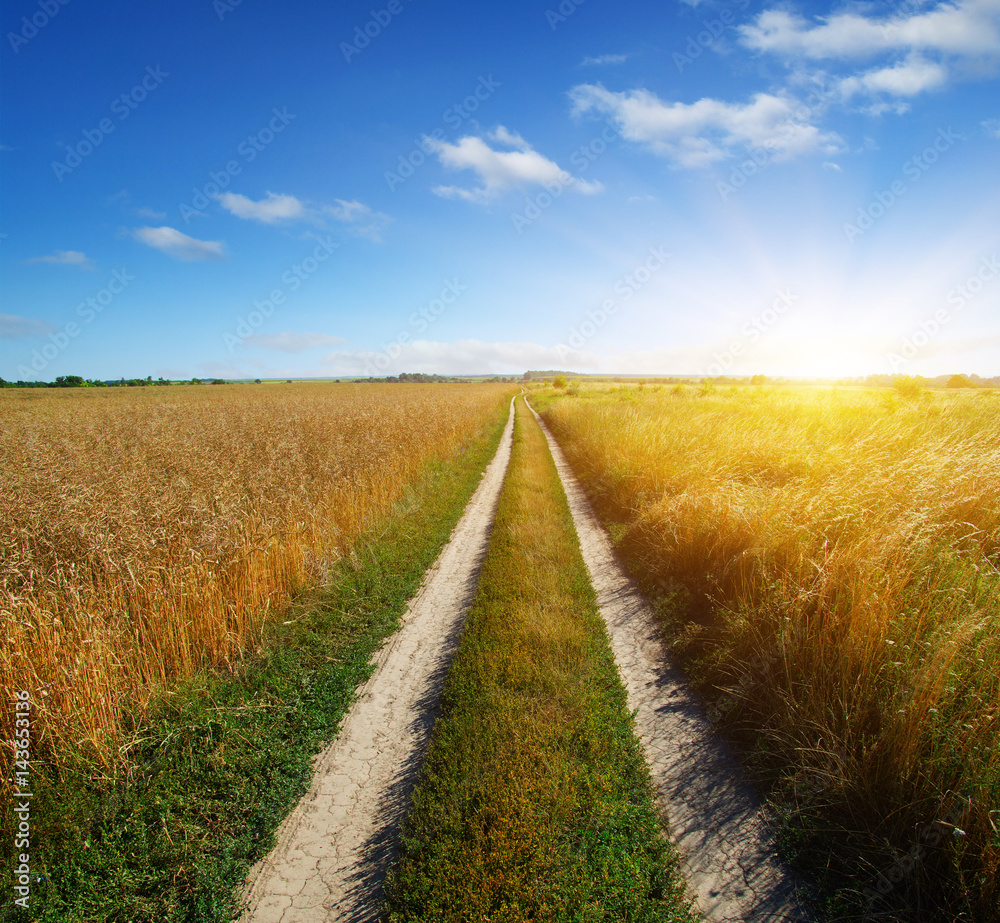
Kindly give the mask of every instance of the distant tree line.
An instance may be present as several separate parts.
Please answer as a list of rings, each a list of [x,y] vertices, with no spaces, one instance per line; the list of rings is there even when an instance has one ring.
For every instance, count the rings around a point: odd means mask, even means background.
[[[565,377],[577,375],[578,373],[562,370],[529,370],[524,373],[521,380],[528,381],[539,379],[554,378],[561,375]]]
[[[417,373],[401,373],[397,376],[387,376],[383,378],[370,378],[366,380],[372,383],[441,383],[456,380],[452,378],[435,374]]]
[[[210,379],[203,379],[193,378],[188,381],[175,382],[160,377],[155,380],[150,376],[144,379],[139,378],[112,380],[94,380],[75,375],[58,376],[53,382],[19,380],[15,382],[9,382],[0,377],[0,388],[71,388],[94,387],[134,387],[167,386],[174,384],[226,384],[225,380],[220,378]]]
[[[391,376],[380,378],[370,378],[362,380],[372,383],[452,383],[468,381],[468,377],[460,376],[442,376],[437,374],[415,373],[401,373],[397,376]],[[519,380],[515,375],[510,377],[494,376],[488,379],[475,379],[498,383],[512,383]]]
[[[904,392],[910,392],[926,388],[1000,388],[1000,376],[989,378],[983,378],[975,374],[968,375],[960,374],[943,375],[932,378],[914,375],[894,375],[882,374],[853,379],[844,379],[837,383],[852,384],[861,384],[871,387],[891,387]]]

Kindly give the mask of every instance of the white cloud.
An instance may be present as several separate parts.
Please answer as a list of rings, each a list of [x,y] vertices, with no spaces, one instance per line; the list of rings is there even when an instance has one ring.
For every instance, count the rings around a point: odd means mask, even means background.
[[[658,201],[657,197],[650,194],[641,196],[637,195],[629,196],[626,201],[626,204],[635,204]]]
[[[211,259],[221,259],[225,256],[223,243],[219,241],[203,241],[190,237],[171,227],[164,226],[159,228],[145,227],[136,229],[133,233],[136,238],[147,245],[184,261],[197,261]]]
[[[240,218],[269,224],[284,220],[292,220],[306,217],[306,210],[302,202],[292,195],[280,195],[268,192],[265,199],[254,201],[240,193],[226,192],[219,195],[217,199],[226,210]]]
[[[66,250],[68,251],[57,251],[52,254],[29,258],[26,262],[32,264],[37,264],[41,263],[63,265],[72,265],[79,266],[86,269],[93,269],[93,263],[81,251]]]
[[[628,54],[607,54],[594,57],[589,56],[584,59],[582,63],[583,66],[592,65],[600,66],[607,65],[615,65],[624,63],[628,58]]]
[[[456,170],[469,169],[478,174],[481,186],[471,189],[449,186],[437,186],[433,191],[440,196],[461,198],[479,204],[487,204],[510,188],[528,185],[556,185],[585,194],[593,194],[603,190],[603,186],[596,182],[586,182],[575,177],[535,150],[518,134],[500,126],[487,136],[493,142],[514,149],[505,151],[492,148],[481,137],[465,136],[454,144],[424,137],[424,144],[435,153],[445,167]]]
[[[868,106],[862,107],[860,111],[868,115],[876,117],[889,113],[897,115],[902,115],[910,111],[911,107],[909,103],[904,102],[898,101],[877,101]]]
[[[763,11],[752,25],[740,26],[743,44],[755,50],[816,59],[833,58],[858,58],[889,52],[930,51],[962,56],[996,56],[1000,50],[1000,2],[996,0],[959,0],[955,3],[941,2],[932,9],[901,16],[891,16],[881,19],[867,17],[856,11],[847,11],[810,22],[798,14],[776,9]]]
[[[300,220],[322,225],[330,218],[348,226],[353,233],[377,241],[381,240],[381,231],[392,221],[389,216],[375,211],[360,201],[337,199],[335,205],[320,205],[305,202],[292,195],[268,192],[266,198],[255,201],[241,194],[226,192],[216,198],[226,210],[240,218],[268,224]]]
[[[143,217],[155,220],[166,218],[166,213],[162,212],[146,207],[141,207],[136,210],[136,214]]]
[[[16,340],[44,336],[56,331],[55,325],[41,320],[3,313],[0,313],[0,337],[9,340]]]
[[[371,208],[356,200],[348,201],[337,199],[335,206],[330,206],[329,211],[337,220],[349,222],[365,216],[371,213]]]
[[[299,353],[313,348],[337,346],[346,342],[343,338],[320,333],[308,332],[283,331],[275,334],[252,334],[244,338],[244,342],[263,348],[276,350],[289,353]]]
[[[847,77],[840,81],[839,88],[844,97],[848,98],[860,92],[877,93],[887,93],[894,96],[912,96],[941,86],[947,81],[948,71],[943,65],[929,61],[917,55],[912,55],[906,60],[887,67],[870,71],[859,76]]]
[[[986,134],[994,138],[1000,139],[1000,119],[989,119],[981,122],[981,126]]]
[[[336,205],[323,207],[322,212],[331,216],[340,222],[347,224],[354,233],[367,238],[376,242],[382,242],[381,233],[392,220],[388,215],[373,210],[368,206],[356,200],[347,201],[337,198]]]
[[[832,133],[823,133],[817,127],[797,118],[800,108],[794,100],[763,93],[756,94],[748,104],[734,104],[708,98],[690,104],[665,102],[649,91],[642,89],[619,93],[609,91],[602,86],[584,84],[574,88],[570,94],[576,114],[594,111],[611,117],[617,122],[624,138],[647,146],[654,152],[684,167],[701,167],[726,158],[734,146],[765,150],[776,160],[785,160],[815,150],[832,152],[840,148],[840,138]]]
[[[363,350],[335,351],[324,357],[321,364],[332,369],[335,375],[364,375],[366,369],[376,368],[379,375],[395,375],[402,371],[447,374],[503,374],[522,373],[528,369],[597,369],[597,356],[564,347],[547,347],[528,341],[489,342],[473,339],[451,342],[419,340],[401,347],[401,353],[388,364],[383,353]]]
[[[833,172],[842,173],[843,171],[840,165],[834,162],[822,162],[822,167],[829,170]]]
[[[196,369],[210,376],[225,379],[233,379],[237,380],[256,377],[252,375],[248,375],[244,368],[237,366],[212,360],[210,361],[200,362],[195,365]],[[251,361],[250,365],[255,365]]]

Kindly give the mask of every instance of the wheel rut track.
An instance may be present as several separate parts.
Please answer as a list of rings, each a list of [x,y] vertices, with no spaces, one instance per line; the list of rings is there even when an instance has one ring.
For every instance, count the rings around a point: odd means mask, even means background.
[[[368,923],[379,919],[385,877],[398,851],[400,828],[431,733],[443,684],[458,644],[462,623],[472,601],[511,454],[514,403],[498,449],[452,535],[408,607],[403,624],[375,657],[375,672],[359,690],[336,739],[315,758],[312,787],[278,829],[273,850],[253,868],[243,889],[247,908],[238,923]],[[683,869],[697,909],[709,923],[753,923],[813,920],[800,898],[802,884],[776,857],[776,847],[766,812],[730,751],[716,734],[703,709],[663,646],[656,621],[645,599],[620,565],[607,534],[594,514],[559,445],[537,413],[570,505],[582,550],[646,754],[665,826],[682,853]]]
[[[312,787],[278,829],[273,850],[252,869],[243,890],[246,906],[239,923],[322,923],[335,920],[364,923],[378,919],[385,877],[398,849],[400,827],[433,726],[442,686],[458,644],[462,623],[473,598],[511,454],[513,426],[513,405],[497,451],[444,549],[426,575],[418,593],[410,602],[401,628],[389,638],[376,657],[374,674],[361,686],[335,740],[315,758]]]
[[[531,408],[545,435],[568,500],[584,558],[608,632],[650,768],[660,811],[670,836],[681,852],[684,873],[697,909],[709,923],[752,923],[813,920],[801,896],[804,886],[777,857],[776,844],[765,809],[728,746],[715,731],[702,706],[664,647],[654,613],[618,560],[608,534],[595,515],[559,444],[536,412]]]

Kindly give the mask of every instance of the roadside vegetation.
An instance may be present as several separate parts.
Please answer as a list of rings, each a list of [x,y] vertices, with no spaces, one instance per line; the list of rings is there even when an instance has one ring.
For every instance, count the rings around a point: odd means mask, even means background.
[[[994,922],[1000,918],[1000,400],[990,393],[747,387],[675,387],[582,387],[573,397],[550,390],[537,395],[539,405],[611,532],[621,555],[658,607],[668,641],[709,703],[711,716],[739,746],[747,764],[781,814],[786,849],[822,886],[830,919]]]
[[[519,398],[512,459],[478,587],[444,691],[439,715],[404,830],[402,857],[390,883],[387,915],[395,923],[422,921],[689,921],[673,851],[663,836],[653,806],[649,776],[557,474],[541,430]]]
[[[237,907],[236,889],[252,863],[269,849],[273,830],[309,786],[312,756],[332,738],[381,641],[392,630],[464,508],[497,447],[511,389],[476,385],[380,393],[378,385],[340,393],[305,387],[279,401],[213,391],[214,405],[176,388],[134,403],[135,392],[24,392],[0,403],[5,422],[0,438],[13,451],[3,473],[2,516],[18,527],[5,540],[0,667],[7,722],[15,690],[28,690],[32,704],[30,911],[12,905],[14,863],[0,863],[1,919],[45,921],[229,921]],[[0,817],[4,843],[13,842],[12,800],[5,789]],[[3,785],[10,785],[10,750],[5,747]]]

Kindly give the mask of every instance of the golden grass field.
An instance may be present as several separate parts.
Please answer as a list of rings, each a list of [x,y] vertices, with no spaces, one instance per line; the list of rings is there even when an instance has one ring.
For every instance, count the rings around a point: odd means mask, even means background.
[[[828,827],[837,849],[866,858],[870,909],[903,893],[919,903],[922,893],[935,893],[965,919],[997,919],[1000,822],[1000,394],[926,392],[909,400],[887,391],[813,388],[584,387],[552,403],[545,415],[616,535],[620,552],[660,600],[675,647],[714,700],[713,715],[745,738],[794,816]]]
[[[0,391],[0,686],[6,702],[19,690],[32,691],[34,747],[55,763],[68,751],[114,766],[123,725],[140,718],[152,695],[211,665],[231,666],[260,643],[263,622],[299,587],[323,580],[328,568],[367,529],[405,502],[408,486],[428,461],[455,453],[477,435],[509,389],[494,385],[389,385],[319,383],[118,389]],[[9,709],[4,710],[0,739],[12,740]],[[5,747],[0,758],[5,777],[11,751]]]

